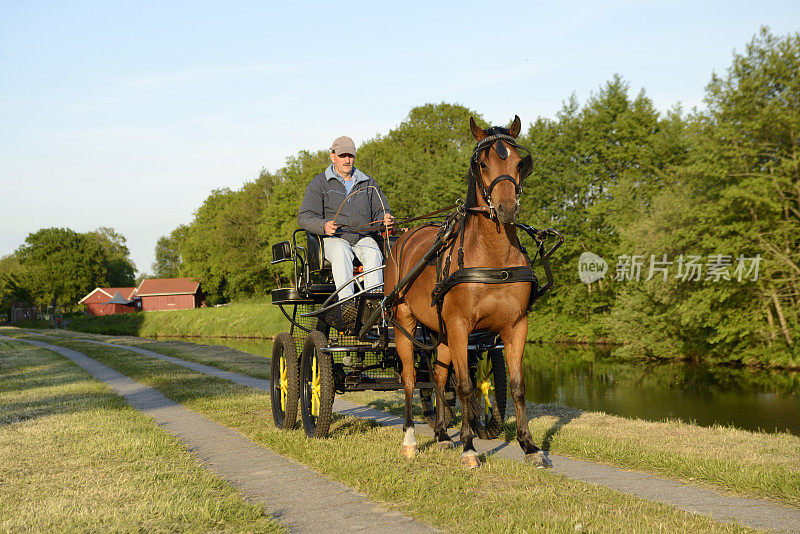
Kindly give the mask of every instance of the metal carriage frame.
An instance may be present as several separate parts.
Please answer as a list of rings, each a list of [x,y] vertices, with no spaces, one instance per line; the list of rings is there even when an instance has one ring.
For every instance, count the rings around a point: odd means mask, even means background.
[[[383,294],[358,289],[353,296],[340,301],[324,259],[322,237],[297,229],[290,240],[274,244],[272,248],[272,264],[293,262],[293,285],[272,291],[272,303],[280,308],[290,325],[289,331],[280,333],[275,339],[271,367],[271,400],[274,423],[282,429],[293,428],[299,415],[306,434],[310,437],[326,437],[331,428],[334,394],[352,391],[387,391],[403,389],[400,377],[401,363],[394,344],[392,327],[384,312],[388,304]],[[471,333],[468,352],[470,372],[476,391],[474,402],[480,406],[484,414],[482,437],[495,437],[501,431],[506,409],[506,372],[502,340],[493,332]],[[431,348],[437,343],[437,336],[421,324],[413,334],[417,382],[423,414],[429,425],[434,426],[435,398],[431,369],[435,363]],[[560,233],[550,230],[541,231],[522,225],[517,225],[534,238],[547,281],[542,287],[535,281],[535,299],[551,288],[554,282],[547,259],[564,241]],[[455,404],[455,384],[451,371],[445,389],[439,393],[447,405],[445,420],[449,424]],[[549,234],[561,239],[551,250],[545,251],[544,242]],[[407,276],[389,293],[396,294],[416,278]],[[298,245],[298,236],[306,233],[306,247]],[[386,249],[391,243],[383,243],[385,257]]]

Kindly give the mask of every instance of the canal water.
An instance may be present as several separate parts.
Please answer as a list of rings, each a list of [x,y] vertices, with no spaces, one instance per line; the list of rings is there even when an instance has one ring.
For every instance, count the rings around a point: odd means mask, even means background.
[[[597,348],[554,345],[529,345],[525,348],[524,363],[527,400],[539,403],[558,403],[588,411],[601,411],[613,415],[657,421],[672,418],[707,426],[718,424],[750,430],[786,431],[800,436],[800,373],[710,366],[681,362],[668,363],[622,362],[610,357],[606,351]],[[210,338],[186,338],[182,340],[211,345],[224,345],[253,354],[270,357],[272,348],[271,341]]]

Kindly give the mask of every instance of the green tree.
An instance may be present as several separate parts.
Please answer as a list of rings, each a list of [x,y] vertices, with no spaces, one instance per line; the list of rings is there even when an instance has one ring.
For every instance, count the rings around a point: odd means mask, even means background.
[[[173,278],[180,277],[182,269],[181,251],[181,247],[185,240],[188,232],[188,226],[184,225],[179,225],[167,236],[161,236],[158,240],[155,249],[155,261],[151,266],[154,272],[154,277],[159,278]]]
[[[238,191],[223,189],[213,191],[196,213],[193,221],[186,229],[179,247],[182,273],[197,278],[212,303],[248,295],[265,293],[272,281],[267,233],[259,232],[259,226],[262,221],[276,182],[275,177],[263,170],[258,179],[245,185]]]
[[[286,240],[291,240],[293,232],[297,229],[297,216],[306,187],[313,177],[324,170],[331,163],[327,151],[319,151],[315,152],[301,151],[297,155],[288,158],[285,166],[277,171],[274,178],[275,182],[272,193],[266,203],[261,222],[258,229],[260,235],[271,244]],[[286,283],[290,279],[292,270],[288,264],[273,266],[271,272],[274,284]],[[360,150],[355,165],[361,167]],[[271,261],[271,249],[266,252]],[[302,247],[306,245],[299,243]]]
[[[475,141],[469,129],[469,119],[473,116],[480,125],[487,127],[479,114],[463,106],[444,103],[423,105],[412,109],[404,121],[385,136],[379,136],[366,142],[358,151],[357,165],[378,180],[389,201],[395,215],[400,218],[420,215],[443,207],[466,195],[465,179],[469,161]]]
[[[634,99],[628,97],[629,85],[616,75],[581,107],[574,96],[566,102],[555,120],[541,119],[532,124],[524,141],[530,144],[534,153],[534,171],[525,184],[522,202],[522,219],[537,227],[553,227],[563,232],[567,240],[555,262],[558,289],[539,305],[532,318],[534,336],[540,339],[596,339],[608,336],[608,331],[601,319],[614,305],[621,286],[612,282],[617,255],[633,253],[623,236],[626,226],[637,220],[649,207],[653,197],[667,179],[666,168],[682,155],[680,148],[682,125],[678,116],[662,119],[642,90]],[[579,256],[587,251],[597,254],[609,261],[610,269],[606,279],[587,286],[579,281],[577,265]]]
[[[632,289],[626,302],[620,302],[612,316],[618,333],[632,333],[631,347],[643,354],[652,353],[655,335],[640,336],[643,332],[657,329],[661,344],[698,355],[710,352],[716,359],[800,366],[796,342],[799,332],[798,302],[800,274],[800,178],[797,165],[800,135],[800,37],[797,33],[780,39],[763,28],[742,53],[736,53],[725,77],[714,75],[707,88],[706,109],[690,118],[688,160],[674,169],[674,179],[655,198],[648,213],[628,228],[629,237],[673,255],[700,255],[704,261],[717,254],[729,257],[733,264],[728,271],[732,276],[739,254],[746,258],[761,257],[758,281],[705,278],[693,283],[672,280],[666,286]],[[639,307],[640,317],[624,312]]]
[[[0,258],[0,314],[9,314],[11,305],[17,302],[32,302],[32,297],[21,281],[23,274],[23,270],[18,258],[13,254]]]
[[[95,230],[86,234],[90,239],[95,239],[103,250],[105,263],[103,267],[106,273],[105,277],[108,284],[112,287],[129,287],[134,285],[136,268],[130,257],[130,252],[126,244],[126,238],[111,228],[105,227],[100,227]]]
[[[736,54],[726,77],[714,76],[707,89],[708,113],[700,118],[704,141],[694,169],[698,175],[708,169],[719,190],[718,194],[701,185],[698,192],[701,198],[711,196],[715,201],[716,212],[710,213],[709,237],[731,250],[762,254],[765,260],[759,283],[755,289],[736,296],[740,309],[747,309],[766,334],[767,343],[781,339],[788,347],[794,346],[800,329],[800,34],[779,38],[763,28],[742,54]],[[725,320],[717,335],[720,340],[732,341],[741,334],[738,321]],[[722,227],[713,223],[713,218],[723,221]],[[750,334],[759,337],[754,328]]]
[[[36,302],[44,307],[48,305],[53,306],[72,307],[81,298],[97,286],[106,286],[108,281],[106,269],[109,257],[97,237],[77,233],[67,228],[47,228],[28,235],[24,243],[16,252],[23,270],[21,282]]]

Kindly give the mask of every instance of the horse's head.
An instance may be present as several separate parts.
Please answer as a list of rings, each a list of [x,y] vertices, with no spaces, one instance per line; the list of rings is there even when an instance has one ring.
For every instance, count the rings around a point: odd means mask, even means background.
[[[470,173],[485,203],[489,208],[493,217],[495,212],[498,219],[503,224],[515,224],[519,209],[519,200],[522,190],[522,180],[532,172],[532,158],[529,151],[515,142],[521,130],[521,119],[516,116],[508,129],[501,127],[494,127],[484,130],[477,125],[472,117],[470,121],[470,128],[477,142],[471,161]],[[522,156],[519,151],[526,151],[526,155]]]

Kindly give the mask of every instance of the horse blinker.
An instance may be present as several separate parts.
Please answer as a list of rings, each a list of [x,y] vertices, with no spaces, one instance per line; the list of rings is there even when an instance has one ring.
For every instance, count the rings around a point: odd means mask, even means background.
[[[532,168],[533,164],[531,155],[527,154],[520,162],[518,166],[520,181],[529,176],[532,172]]]

